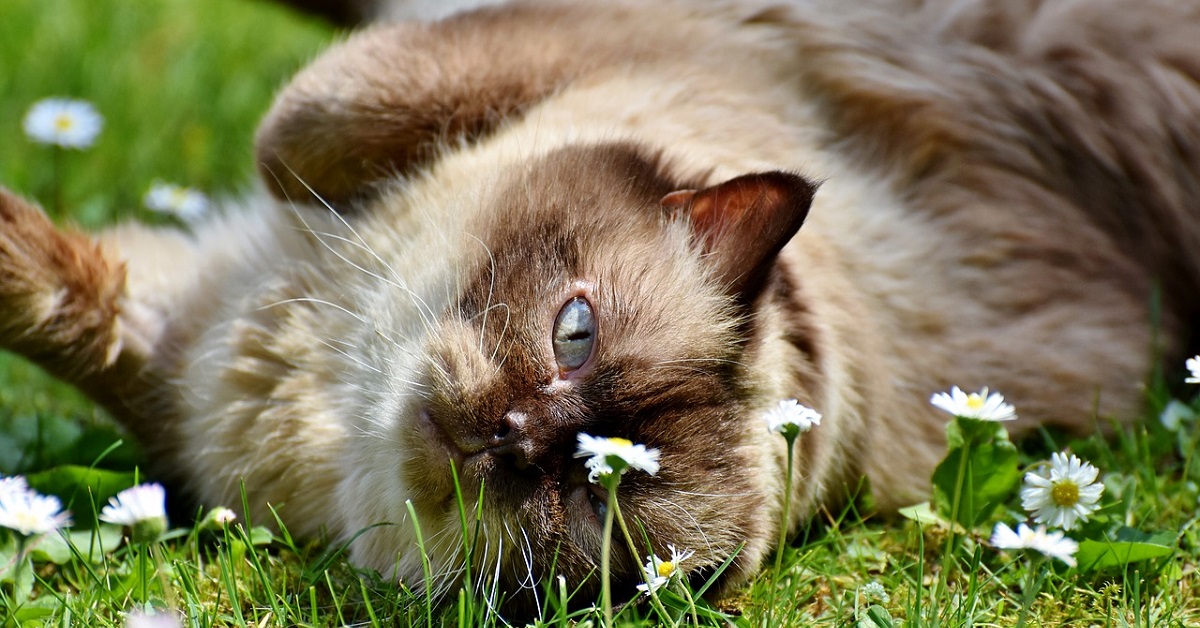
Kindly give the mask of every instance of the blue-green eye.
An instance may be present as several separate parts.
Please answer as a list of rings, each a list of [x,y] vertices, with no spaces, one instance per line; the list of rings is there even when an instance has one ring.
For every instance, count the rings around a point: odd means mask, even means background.
[[[581,367],[590,357],[596,337],[596,320],[590,303],[584,297],[574,297],[563,306],[555,320],[552,335],[554,354],[559,367],[564,371],[572,371]]]

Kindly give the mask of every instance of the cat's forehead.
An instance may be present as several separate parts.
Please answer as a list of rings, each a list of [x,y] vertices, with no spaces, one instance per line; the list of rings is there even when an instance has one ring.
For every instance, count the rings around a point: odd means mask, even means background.
[[[631,229],[644,228],[658,221],[663,213],[658,201],[665,195],[692,183],[673,173],[661,153],[633,143],[603,143],[568,146],[558,149],[511,170],[497,188],[489,215],[502,225],[515,226],[512,219],[524,220],[527,225],[584,227],[590,225]]]
[[[690,251],[691,240],[682,223],[661,206],[662,196],[695,183],[672,174],[659,154],[634,144],[608,143],[561,148],[511,170],[486,202],[477,224],[477,232],[490,253],[481,272],[490,293],[496,290],[550,292],[568,282],[651,272],[657,266],[664,273],[695,274],[699,269],[673,268],[678,265],[694,266],[693,261],[682,261]]]
[[[632,144],[611,143],[564,148],[550,153],[510,173],[487,202],[476,233],[489,251],[463,283],[457,312],[482,322],[481,312],[503,304],[506,323],[522,321],[527,332],[542,335],[566,300],[586,290],[605,326],[600,332],[610,343],[631,344],[666,358],[680,352],[723,352],[730,323],[729,297],[709,274],[687,221],[662,206],[661,197],[675,190],[699,187],[702,182],[675,174],[658,154]],[[683,330],[697,338],[692,343],[678,337]]]

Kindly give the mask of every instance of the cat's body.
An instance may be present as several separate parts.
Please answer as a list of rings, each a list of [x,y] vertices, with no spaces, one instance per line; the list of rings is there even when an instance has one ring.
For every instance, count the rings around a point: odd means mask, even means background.
[[[195,238],[129,226],[99,236],[105,252],[59,233],[16,198],[0,196],[0,340],[89,392],[132,430],[162,467],[209,505],[238,505],[243,480],[255,520],[264,521],[272,503],[294,534],[348,537],[377,523],[351,547],[355,561],[417,583],[422,567],[405,501],[412,500],[437,571],[453,580],[461,541],[450,463],[453,458],[469,503],[484,480],[484,572],[501,556],[501,587],[515,592],[551,569],[580,580],[598,559],[597,497],[573,453],[578,432],[627,438],[663,450],[659,475],[629,474],[622,486],[622,512],[643,522],[654,545],[695,549],[699,573],[718,564],[744,542],[728,582],[751,575],[775,541],[782,498],[783,439],[767,431],[761,413],[780,399],[795,397],[825,415],[819,427],[799,440],[792,525],[854,493],[864,473],[885,509],[921,500],[942,446],[944,415],[927,403],[931,394],[954,385],[1001,390],[1018,408],[1017,432],[1042,423],[1090,430],[1099,418],[1137,417],[1157,340],[1170,360],[1183,354],[1199,276],[1200,12],[1181,3],[949,3],[826,14],[816,3],[766,9],[732,6],[500,8],[431,26],[386,25],[356,35],[315,63],[284,91],[260,133],[260,156],[269,187],[296,202],[259,202],[198,229]],[[596,316],[582,364],[555,341],[560,312],[579,297]],[[630,584],[637,561],[620,554],[617,569]],[[1161,320],[1150,315],[1161,293]]]

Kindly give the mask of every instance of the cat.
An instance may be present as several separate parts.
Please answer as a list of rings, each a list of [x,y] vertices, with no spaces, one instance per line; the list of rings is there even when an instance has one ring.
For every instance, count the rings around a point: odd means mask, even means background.
[[[420,588],[424,580],[415,526],[419,525],[439,593],[460,582],[464,560],[455,478],[467,504],[483,503],[475,567],[514,608],[535,609],[540,580],[555,574],[594,596],[605,496],[574,455],[578,434],[621,437],[662,451],[658,474],[629,472],[619,487],[622,514],[643,527],[655,553],[688,548],[687,576],[699,583],[733,555],[716,592],[747,582],[771,553],[783,513],[785,441],[766,429],[763,412],[791,398],[823,414],[821,425],[799,438],[788,531],[853,497],[866,477],[883,512],[926,499],[948,416],[929,404],[930,394],[955,386],[1000,390],[1018,408],[1015,436],[1046,425],[1079,431],[1140,416],[1148,374],[1185,356],[1199,303],[1200,9],[1185,2],[913,1],[844,7],[833,3],[517,3],[463,12],[439,22],[374,24],[335,45],[283,88],[257,135],[259,168],[269,192],[186,233],[127,224],[90,236],[55,227],[28,201],[0,192],[0,346],[22,354],[89,394],[141,441],[160,476],[174,479],[202,504],[238,506],[244,484],[252,521],[268,522],[272,505],[293,535],[351,540],[351,560]],[[645,557],[617,550],[612,561],[618,586],[632,592]]]

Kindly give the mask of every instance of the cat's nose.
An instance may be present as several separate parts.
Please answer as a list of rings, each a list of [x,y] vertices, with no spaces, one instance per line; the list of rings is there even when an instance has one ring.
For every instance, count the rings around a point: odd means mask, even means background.
[[[529,467],[533,444],[528,435],[528,416],[522,412],[510,410],[503,417],[494,435],[488,445],[487,451],[493,455],[508,460],[516,469],[524,469]]]

